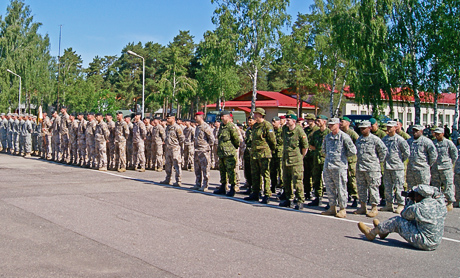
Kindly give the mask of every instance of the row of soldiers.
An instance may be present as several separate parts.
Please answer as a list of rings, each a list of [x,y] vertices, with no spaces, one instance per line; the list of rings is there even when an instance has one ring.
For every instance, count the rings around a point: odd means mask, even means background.
[[[166,170],[166,177],[163,183],[170,184],[173,169],[175,170],[175,186],[181,186],[181,171],[187,169],[196,172],[195,189],[207,190],[210,168],[220,169],[221,185],[214,193],[234,196],[239,190],[239,168],[243,163],[249,197],[245,200],[257,201],[262,197],[262,203],[268,203],[276,188],[281,188],[280,205],[301,208],[313,192],[316,198],[307,205],[318,206],[323,196],[324,179],[328,178],[324,169],[329,153],[324,151],[324,141],[331,131],[330,126],[337,125],[343,133],[347,135],[358,149],[357,153],[346,157],[346,173],[347,197],[352,199],[354,208],[360,201],[362,207],[355,212],[374,217],[377,213],[377,205],[380,198],[378,188],[382,187],[387,203],[383,210],[393,211],[393,200],[397,203],[396,213],[404,208],[401,193],[404,187],[405,163],[408,157],[408,186],[415,180],[444,188],[450,209],[454,203],[452,166],[458,157],[455,145],[445,138],[437,137],[434,143],[425,137],[417,137],[419,126],[415,126],[413,139],[401,129],[401,123],[392,121],[387,124],[387,132],[380,130],[377,121],[373,119],[361,130],[362,136],[373,138],[376,152],[371,152],[371,147],[361,148],[357,141],[364,142],[350,126],[352,121],[346,117],[333,122],[324,116],[307,115],[305,129],[291,110],[284,116],[273,118],[271,123],[265,120],[265,111],[261,108],[256,109],[253,117],[248,118],[248,128],[244,131],[234,123],[231,113],[227,111],[221,113],[221,122],[216,122],[214,127],[205,122],[203,112],[195,114],[195,120],[177,121],[174,115],[168,115],[166,119],[141,119],[140,112],[132,117],[117,113],[115,122],[110,114],[103,115],[93,113],[70,115],[64,106],[59,114],[54,110],[50,119],[45,113],[38,123],[33,115],[2,114],[0,124],[2,149],[9,152],[29,156],[32,152],[46,159],[107,171],[113,169],[122,172],[131,169],[144,172],[146,168],[158,171]],[[368,197],[372,205],[370,213],[365,209]],[[398,153],[398,158],[388,162],[393,152]],[[436,157],[440,160],[436,165]]]

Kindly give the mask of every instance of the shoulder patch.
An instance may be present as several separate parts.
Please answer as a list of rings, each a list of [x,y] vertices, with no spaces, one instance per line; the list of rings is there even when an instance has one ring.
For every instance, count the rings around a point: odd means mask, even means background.
[[[269,132],[273,132],[273,130],[271,129],[269,129]]]

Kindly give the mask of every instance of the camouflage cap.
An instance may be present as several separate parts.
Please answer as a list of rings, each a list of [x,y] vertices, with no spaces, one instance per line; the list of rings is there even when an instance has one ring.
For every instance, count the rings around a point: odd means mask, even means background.
[[[5,113],[1,113],[0,116],[5,116]]]
[[[371,127],[371,122],[369,121],[362,121],[359,125],[358,127],[361,128],[366,128]]]
[[[386,124],[387,127],[393,127],[398,126],[398,123],[395,121],[388,121]]]
[[[423,130],[424,128],[422,125],[418,124],[417,124],[413,126],[412,129],[417,130]]]
[[[255,113],[261,114],[263,116],[267,115],[266,114],[264,109],[259,107],[260,108],[256,108],[254,112]]]
[[[293,114],[295,115],[295,112],[291,110],[288,110],[286,113],[286,115]]]
[[[426,198],[426,197],[430,197],[434,194],[434,190],[432,186],[423,184],[422,184],[413,188],[413,191],[417,193]]]
[[[315,120],[316,118],[314,114],[308,113],[307,115],[306,113],[305,120]]]
[[[444,134],[444,129],[441,127],[439,127],[434,130],[435,133]]]
[[[338,118],[331,118],[328,122],[329,125],[338,124],[340,123],[340,119]]]

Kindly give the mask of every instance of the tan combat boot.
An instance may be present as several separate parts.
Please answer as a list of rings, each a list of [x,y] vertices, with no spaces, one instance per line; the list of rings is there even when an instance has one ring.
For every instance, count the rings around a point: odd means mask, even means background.
[[[337,214],[335,216],[339,218],[346,218],[347,213],[345,209],[346,208],[341,208]]]
[[[453,202],[449,201],[447,205],[446,206],[448,212],[452,211],[453,209]]]
[[[404,207],[404,205],[400,204],[399,203],[395,211],[394,212],[398,214],[399,214],[403,211]]]
[[[26,153],[24,156],[24,158],[30,158],[31,156],[31,154],[30,153]]]
[[[366,214],[367,217],[372,217],[370,218],[374,217],[378,215],[378,210],[377,205],[372,205],[372,207],[371,211]]]
[[[379,229],[379,236],[381,239],[385,239],[389,234],[390,233],[381,233]],[[380,223],[381,222],[377,219],[373,219],[373,222],[374,228],[377,228]]]
[[[322,212],[321,215],[325,215],[336,216],[337,212],[336,210],[336,206],[330,206],[330,208],[326,211]]]
[[[107,168],[105,167],[101,167],[97,170],[102,171],[107,171]]]
[[[125,168],[122,168],[118,169],[118,172],[126,172],[126,169]]]
[[[383,211],[394,212],[393,205],[394,204],[392,204],[388,202],[387,202],[386,206],[382,208],[380,208],[380,211]]]
[[[358,225],[359,230],[365,235],[368,240],[373,241],[375,238],[378,233],[379,235],[379,231],[378,227],[372,229],[366,226],[363,222],[359,222]]]
[[[136,171],[140,172],[145,172],[145,168],[141,168]]]
[[[361,205],[360,208],[353,212],[355,214],[363,215],[367,213],[367,209],[366,204],[365,202],[360,202]]]

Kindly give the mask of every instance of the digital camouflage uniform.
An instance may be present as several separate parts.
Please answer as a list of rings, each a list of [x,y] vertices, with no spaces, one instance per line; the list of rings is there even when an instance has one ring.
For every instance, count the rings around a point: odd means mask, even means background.
[[[42,157],[46,159],[50,159],[52,151],[51,150],[51,144],[52,139],[50,130],[52,125],[50,118],[47,116],[43,119],[42,130],[43,143],[42,148]]]
[[[2,150],[4,153],[8,149],[7,136],[7,130],[8,122],[6,118],[0,118],[0,137]]]
[[[226,123],[228,124],[221,123],[217,135],[218,142],[217,151],[219,167],[220,177],[221,189],[227,189],[227,180],[233,188],[236,184],[236,175],[235,171],[236,161],[236,151],[239,145],[239,135],[235,125],[231,122]]]
[[[393,232],[397,233],[413,246],[419,249],[426,250],[435,250],[441,242],[444,231],[444,223],[447,212],[444,200],[441,193],[435,191],[435,198],[428,197],[417,203],[410,201],[403,211],[401,212],[401,216],[397,216],[389,219],[383,222],[378,225],[380,232],[384,234]]]
[[[30,154],[32,151],[32,134],[33,130],[32,128],[32,124],[30,120],[25,120],[22,129],[22,134],[24,142],[24,153],[30,155]]]
[[[13,128],[13,144],[15,153],[19,154],[19,126],[20,124],[19,119],[15,119],[14,121]]]
[[[460,154],[460,146],[458,146],[457,149],[458,153],[458,157],[456,162],[455,163],[454,171],[454,175],[455,193],[456,204],[457,208],[460,200]]]
[[[379,204],[380,197],[378,189],[381,183],[381,168],[380,163],[383,163],[386,157],[387,149],[381,139],[371,133],[369,136],[365,137],[361,135],[356,142],[357,154],[357,161],[356,174],[359,199],[361,203],[366,203],[368,199],[368,193],[369,191],[370,202],[373,206]]]
[[[304,158],[303,165],[304,169],[303,180],[304,191],[307,197],[309,198],[311,194],[312,186],[312,176],[314,164],[315,155],[315,151],[309,150],[305,156]],[[304,131],[307,136],[308,142],[312,142],[313,133],[320,129],[319,128],[316,124],[315,126],[311,127],[310,126],[305,128]]]
[[[184,150],[183,154],[184,158],[184,163],[183,168],[184,170],[193,169],[194,163],[194,143],[195,129],[191,126],[189,127],[185,127],[183,131],[184,135]]]
[[[141,169],[145,169],[145,145],[144,141],[146,137],[146,130],[145,125],[142,120],[138,120],[138,121],[133,123],[133,148],[134,166],[135,168],[139,167]]]
[[[248,127],[248,128],[245,133],[245,144],[246,146],[243,157],[244,163],[244,175],[249,189],[252,190],[252,180],[250,158],[250,154],[252,143],[252,127]]]
[[[107,163],[108,167],[112,169],[113,168],[115,167],[115,123],[113,120],[105,122],[107,123],[107,127],[110,133],[109,137],[109,141],[107,143]]]
[[[436,148],[431,140],[426,137],[422,135],[416,140],[413,138],[411,138],[407,141],[410,147],[410,153],[409,160],[406,173],[406,180],[409,191],[413,187],[422,184],[430,184],[431,177],[430,168],[436,161],[437,157],[437,153]]]
[[[71,123],[69,127],[69,131],[70,151],[70,163],[75,164],[77,164],[78,160],[78,125],[78,121],[74,119]]]
[[[357,151],[355,146],[351,138],[341,130],[335,135],[329,132],[325,137],[322,145],[321,152],[324,157],[323,179],[325,185],[330,206],[339,206],[341,210],[346,208],[348,200],[346,187],[347,181],[348,157],[356,155]]]
[[[130,131],[127,123],[122,119],[122,120],[116,122],[114,130],[115,130],[114,139],[115,151],[114,149],[115,155],[115,160],[114,167],[118,169],[126,169],[126,145],[127,139],[129,136]]]
[[[86,137],[86,133],[85,135],[87,125],[87,121],[83,118],[78,124],[77,132],[78,150],[78,163],[81,167],[86,165],[87,158]]]
[[[253,184],[252,189],[253,194],[258,194],[262,189],[265,196],[271,196],[270,172],[269,170],[270,160],[272,156],[272,150],[274,150],[276,146],[276,140],[272,124],[265,120],[260,123],[256,122],[253,126],[251,150],[251,166],[252,180]]]
[[[183,144],[184,140],[183,130],[176,122],[172,125],[168,125],[165,131],[165,167],[166,175],[165,182],[169,183],[171,178],[173,166],[175,170],[175,175],[176,183],[181,184],[181,165],[182,161],[181,154],[181,150],[180,146]]]
[[[150,124],[146,125],[145,124],[146,132],[146,138],[144,142],[145,148],[146,164],[146,168],[148,169],[152,169],[153,160],[152,137],[153,126]]]
[[[70,153],[69,138],[69,134],[70,116],[66,113],[60,117],[61,122],[59,126],[60,132],[60,147],[61,157],[62,161],[67,162],[71,161],[70,160]]]
[[[355,155],[348,157],[347,183],[347,187],[348,195],[351,197],[356,198],[358,197],[358,193],[356,179],[356,170],[357,156]],[[355,145],[357,143],[356,142],[359,137],[359,136],[352,128],[348,128],[348,129],[345,133],[350,136],[350,137]]]
[[[453,142],[445,138],[441,141],[435,140],[434,142],[437,152],[437,158],[436,162],[432,165],[431,170],[431,185],[438,188],[439,190],[443,192],[448,202],[451,203],[455,202],[454,184],[453,165],[458,159],[458,152],[456,147]]]
[[[52,133],[52,146],[51,144],[52,152],[52,160],[55,161],[60,161],[61,159],[60,142],[61,144],[60,135],[60,125],[61,123],[60,116],[55,117],[57,118],[53,118],[51,129]]]
[[[276,148],[272,152],[272,158],[270,162],[270,169],[271,189],[274,194],[276,187],[283,187],[283,173],[282,168],[283,146],[283,142],[282,125],[278,128],[274,128],[274,132],[276,140]]]
[[[217,169],[219,168],[219,164],[218,147],[218,140],[215,140],[213,147],[212,145],[211,154],[212,167],[213,169]],[[218,138],[218,132],[220,128],[215,128],[214,126],[213,131],[214,138]]]
[[[401,194],[404,189],[405,167],[404,163],[408,158],[410,154],[410,149],[406,140],[402,137],[396,134],[393,136],[386,135],[382,140],[387,148],[387,153],[384,164],[384,169],[383,180],[385,188],[385,197],[387,204],[391,204],[396,200],[397,205],[404,205],[405,201]]]
[[[162,125],[158,124],[152,128],[152,146],[154,159],[153,162],[153,168],[156,170],[162,170],[164,165],[163,158],[163,146],[165,138],[165,131]]]
[[[127,123],[129,130],[129,135],[126,142],[126,164],[127,168],[135,169],[134,168],[134,164],[133,151],[133,123],[131,122],[129,123]]]
[[[19,154],[23,154],[24,152],[24,144],[25,136],[24,129],[23,129],[25,121],[22,118],[19,122]]]
[[[315,147],[315,150],[312,150],[313,160],[312,179],[314,192],[316,197],[323,197],[323,192],[322,177],[325,158],[325,153],[322,152],[322,147],[325,136],[331,132],[327,127],[323,132],[319,129],[312,134],[312,140],[308,142],[310,145]]]
[[[195,186],[203,189],[207,189],[209,182],[209,176],[211,165],[211,156],[210,158],[211,147],[214,143],[214,139],[213,132],[211,128],[207,123],[203,122],[201,125],[197,124],[194,134],[194,168],[196,179]]]
[[[13,130],[14,120],[12,115],[8,121],[7,130],[7,143],[9,151],[12,155],[14,152],[13,135]]]
[[[95,130],[97,123],[98,122],[94,119],[92,120],[87,122],[85,134],[85,140],[87,151],[87,167],[95,168],[96,166],[96,157],[95,136]]]
[[[36,153],[38,153],[38,135],[37,128],[37,124],[31,117],[30,121],[32,126],[32,152],[35,156]],[[0,120],[1,122],[1,118]]]
[[[107,141],[109,140],[110,132],[108,129],[107,125],[102,119],[101,121],[97,123],[94,132],[94,138],[96,153],[96,161],[97,159],[96,167],[101,170],[102,169],[107,169]]]
[[[282,138],[281,142],[283,145],[282,149],[283,185],[286,198],[292,202],[295,196],[298,203],[305,203],[305,197],[303,183],[303,165],[304,161],[303,159],[302,150],[308,148],[308,140],[306,134],[299,125],[296,125],[294,129],[290,130],[288,126],[282,126]],[[293,193],[295,188],[295,194]]]

